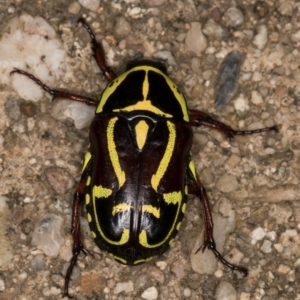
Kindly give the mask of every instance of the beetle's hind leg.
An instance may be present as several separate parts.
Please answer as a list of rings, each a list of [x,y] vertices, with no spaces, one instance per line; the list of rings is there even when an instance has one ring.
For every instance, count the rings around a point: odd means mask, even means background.
[[[81,236],[80,220],[81,210],[84,202],[86,181],[83,175],[80,181],[74,194],[73,207],[72,218],[71,231],[73,238],[73,247],[72,251],[73,255],[70,262],[70,266],[68,268],[65,278],[65,282],[63,296],[69,297],[68,291],[69,285],[70,280],[73,269],[77,262],[78,256],[82,251],[86,255],[88,254],[93,255],[84,247]]]
[[[29,78],[39,85],[40,87],[51,95],[53,96],[53,100],[58,97],[68,99],[75,101],[82,102],[88,105],[94,106],[98,106],[98,101],[91,98],[86,97],[79,95],[66,92],[60,90],[52,89],[45,84],[40,80],[33,75],[25,71],[16,68],[10,73],[11,75],[17,73],[25,76]]]
[[[190,178],[194,178],[190,181],[194,183],[189,185],[188,190],[189,194],[193,194],[197,196],[200,200],[203,208],[204,223],[205,229],[204,236],[204,240],[202,246],[195,252],[202,250],[202,252],[207,248],[213,252],[217,259],[219,259],[222,263],[228,267],[233,270],[238,271],[244,275],[242,276],[247,276],[248,272],[246,268],[232,264],[225,259],[220,253],[217,249],[213,234],[213,220],[209,203],[207,195],[205,189],[200,180],[196,178],[190,173]]]
[[[190,125],[198,127],[203,126],[205,126],[213,128],[223,132],[226,136],[230,138],[235,136],[236,135],[248,135],[253,134],[270,131],[274,131],[278,132],[278,130],[277,126],[274,126],[268,127],[252,130],[235,130],[233,129],[229,126],[212,118],[211,116],[203,112],[196,110],[189,110],[190,120]]]
[[[108,81],[111,81],[117,77],[113,70],[108,66],[105,59],[105,55],[103,47],[101,43],[98,43],[96,39],[92,30],[83,18],[78,19],[78,23],[82,23],[88,32],[91,38],[93,53],[93,55],[100,69],[105,77]]]

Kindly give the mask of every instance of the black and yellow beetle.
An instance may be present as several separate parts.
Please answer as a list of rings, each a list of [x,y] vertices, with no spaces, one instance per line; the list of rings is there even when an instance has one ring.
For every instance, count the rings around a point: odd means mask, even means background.
[[[136,265],[150,260],[162,254],[169,248],[179,229],[185,212],[188,194],[196,195],[202,203],[205,227],[204,244],[199,250],[210,249],[223,264],[246,275],[248,269],[230,264],[217,250],[213,235],[213,221],[206,192],[196,174],[195,167],[190,155],[193,134],[192,127],[207,126],[219,130],[229,137],[277,130],[276,126],[246,131],[237,131],[224,124],[217,121],[205,113],[187,108],[186,100],[178,88],[166,74],[166,67],[161,63],[148,60],[133,61],[128,64],[126,72],[118,76],[107,66],[102,45],[97,42],[93,33],[85,20],[79,19],[90,34],[95,60],[109,83],[99,101],[70,93],[51,89],[29,73],[16,68],[12,73],[22,74],[32,79],[54,97],[62,97],[97,107],[95,117],[90,126],[90,147],[84,158],[82,176],[74,195],[72,222],[73,248],[73,256],[65,278],[64,295],[68,295],[68,288],[71,274],[80,252],[88,253],[81,240],[80,217],[81,209],[85,202],[87,217],[93,237],[99,248],[106,252],[119,262],[130,265]]]

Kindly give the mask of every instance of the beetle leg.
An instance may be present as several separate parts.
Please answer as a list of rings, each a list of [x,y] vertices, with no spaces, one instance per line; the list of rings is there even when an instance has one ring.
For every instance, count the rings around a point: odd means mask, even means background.
[[[108,81],[111,81],[117,77],[113,70],[108,66],[105,59],[105,55],[103,47],[101,43],[98,43],[92,30],[83,18],[79,18],[77,23],[82,23],[83,25],[87,30],[91,38],[93,53],[93,55],[100,69],[105,77]]]
[[[198,178],[197,180],[197,184],[189,186],[189,194],[193,194],[197,196],[200,200],[203,207],[203,212],[205,228],[204,239],[202,246],[195,252],[202,250],[203,253],[206,248],[210,249],[219,260],[225,265],[231,269],[241,272],[243,276],[247,276],[248,272],[246,268],[232,264],[225,259],[216,248],[216,245],[213,234],[213,220],[210,207],[208,198],[204,187]]]
[[[86,97],[75,94],[70,93],[59,90],[52,89],[46,85],[41,81],[33,75],[25,71],[15,68],[14,69],[10,74],[12,74],[16,73],[24,75],[32,80],[38,84],[44,90],[53,96],[53,100],[58,97],[69,99],[75,101],[82,102],[88,105],[96,106],[98,105],[98,101],[91,98]]]
[[[278,132],[278,130],[277,126],[274,126],[268,127],[252,130],[235,130],[233,129],[229,126],[214,119],[209,115],[203,112],[196,110],[189,110],[190,120],[190,125],[198,127],[203,126],[211,127],[223,132],[226,136],[230,138],[235,136],[236,135],[247,135],[264,132],[269,131],[274,131]]]
[[[71,231],[73,238],[73,247],[72,251],[73,255],[70,262],[70,266],[68,268],[65,278],[64,292],[63,295],[64,296],[70,297],[68,293],[69,283],[70,279],[73,269],[77,262],[78,256],[82,251],[85,255],[89,254],[92,255],[84,246],[81,238],[80,219],[81,209],[84,202],[85,188],[85,179],[83,176],[74,194],[73,206],[72,219],[71,227]]]

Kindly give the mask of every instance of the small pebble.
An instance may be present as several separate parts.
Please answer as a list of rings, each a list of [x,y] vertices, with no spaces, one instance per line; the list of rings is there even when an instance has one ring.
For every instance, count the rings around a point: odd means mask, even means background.
[[[113,290],[114,295],[115,294],[119,294],[123,292],[128,293],[133,291],[134,289],[133,282],[131,281],[127,281],[129,282],[121,282],[117,283]]]
[[[242,12],[238,9],[234,7],[232,7],[225,11],[222,19],[224,23],[227,27],[236,27],[240,25],[244,22],[244,16]]]
[[[238,182],[235,176],[230,174],[226,173],[219,178],[216,183],[216,188],[221,191],[225,193],[229,193],[236,190],[238,186]]]
[[[156,288],[156,287],[153,286],[149,288],[144,291],[143,292],[141,295],[142,298],[145,299],[150,300],[154,300],[158,298],[158,292]]]
[[[81,8],[80,4],[76,1],[75,1],[71,3],[68,8],[68,12],[72,14],[76,15],[80,12]]]
[[[257,31],[258,33],[254,36],[253,43],[253,44],[257,46],[257,48],[261,50],[266,46],[268,39],[268,30],[266,25],[263,24],[258,26]]]
[[[186,37],[185,43],[189,50],[193,52],[198,55],[202,52],[207,48],[207,40],[205,36],[203,34],[201,28],[201,24],[198,22],[192,22],[189,30]]]
[[[100,4],[100,0],[78,0],[79,3],[84,7],[92,11],[96,12],[98,9]]]
[[[69,173],[65,170],[61,168],[57,167],[49,167],[45,169],[45,174],[48,181],[51,186],[57,193],[62,195],[67,193],[68,190],[72,188],[74,184],[74,180]]]
[[[290,272],[291,268],[289,266],[282,264],[280,264],[277,271],[279,272],[277,273],[286,274],[289,272]]]
[[[152,57],[155,59],[166,61],[168,65],[173,66],[177,65],[176,64],[176,62],[171,52],[167,50],[160,50],[162,51],[158,51],[152,54]]]
[[[114,30],[118,35],[123,36],[127,36],[131,31],[131,26],[129,22],[123,17],[118,17],[120,18],[116,18],[116,24]]]
[[[221,282],[220,282],[216,289],[215,295],[215,299],[218,300],[234,300],[238,299],[237,296],[237,292],[233,286],[230,283],[223,281]]]
[[[261,248],[260,248],[263,253],[271,253],[272,251],[272,242],[268,240],[264,240],[263,244],[262,244]]]
[[[143,0],[143,2],[145,5],[150,7],[155,6],[159,6],[166,2],[168,0]]]
[[[0,281],[0,291],[5,291],[5,283],[1,278]]]
[[[262,227],[257,227],[257,228],[253,230],[250,234],[250,236],[252,239],[251,244],[253,245],[257,243],[257,241],[261,240],[265,237],[266,233]]]
[[[254,90],[251,93],[251,102],[256,105],[260,105],[263,104],[263,100],[262,96],[258,91]]]
[[[42,217],[37,224],[33,233],[32,238],[31,244],[42,250],[47,256],[56,257],[58,254],[60,249],[64,242],[63,237],[61,233],[61,229],[64,221],[62,217],[51,213],[45,213]]]

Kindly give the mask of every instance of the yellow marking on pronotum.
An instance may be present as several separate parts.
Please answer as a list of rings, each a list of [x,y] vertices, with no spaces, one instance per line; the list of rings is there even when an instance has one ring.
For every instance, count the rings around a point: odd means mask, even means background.
[[[146,212],[152,214],[154,217],[159,218],[160,218],[160,209],[151,205],[143,205],[142,208],[143,212]]]
[[[91,176],[88,176],[86,180],[86,186],[89,186],[91,182]]]
[[[183,114],[183,118],[187,123],[189,120],[189,116],[185,99],[173,81],[165,74],[158,69],[150,66],[138,66],[129,70],[118,77],[108,85],[108,86],[104,91],[101,98],[98,106],[95,113],[101,113],[103,110],[103,108],[110,96],[115,92],[118,87],[126,78],[130,73],[141,70],[146,71],[146,75],[150,71],[154,72],[161,75],[166,81],[166,83],[172,91],[181,108]],[[142,87],[143,97],[149,89],[149,81],[145,79]],[[168,117],[171,115],[162,112],[158,114]],[[147,106],[143,109],[147,110]]]
[[[118,119],[119,118],[115,117],[110,120],[107,127],[107,138],[109,155],[116,175],[119,183],[119,189],[122,187],[125,181],[125,173],[122,169],[119,161],[119,157],[117,152],[116,147],[114,140],[114,128],[115,124]]]
[[[174,241],[174,239],[172,239],[169,241],[169,245],[171,245]]]
[[[154,257],[149,257],[145,259],[142,259],[134,261],[133,264],[136,265],[150,261],[156,258],[158,256],[152,256]]]
[[[164,193],[163,195],[164,201],[168,204],[176,204],[180,203],[182,199],[182,195],[181,191],[175,192],[176,191],[169,193]]]
[[[93,231],[91,231],[91,234],[94,239],[97,237],[96,233]]]
[[[102,187],[104,186],[98,185],[100,186],[94,186],[93,189],[93,198],[107,198],[112,194],[112,190],[108,188]]]
[[[149,90],[148,72],[147,70],[146,73],[143,83],[142,90],[143,96],[143,100],[147,100],[147,98]]]
[[[90,152],[86,152],[85,154],[84,161],[82,169],[82,173],[84,171],[91,158],[91,156],[92,156]]]
[[[138,122],[135,127],[136,138],[138,147],[140,150],[144,147],[146,140],[149,128],[149,125],[143,120],[142,120]]]
[[[181,210],[182,210],[182,213],[185,213],[186,209],[186,203],[183,203]]]
[[[127,210],[129,210],[133,208],[133,206],[131,205],[129,205],[125,203],[123,203],[113,206],[112,216],[113,214],[113,216],[118,213],[123,212]]]
[[[167,118],[171,118],[173,116],[170,114],[164,113],[164,112],[153,105],[152,104],[150,100],[142,100],[144,101],[139,101],[135,103],[137,104],[132,105],[119,109],[115,109],[112,111],[117,112],[131,112],[137,110],[144,110],[152,112],[159,115],[163,116]]]
[[[87,194],[85,196],[85,203],[87,206],[90,202],[90,196],[91,195]]]
[[[89,223],[92,221],[92,218],[90,214],[88,212],[87,215],[87,219]]]
[[[176,132],[175,125],[167,120],[167,124],[169,131],[169,137],[165,152],[162,159],[161,160],[158,168],[156,172],[156,174],[152,175],[151,182],[153,188],[157,193],[157,189],[160,182],[163,176],[166,171],[172,156],[172,154],[174,150],[176,136]]]

